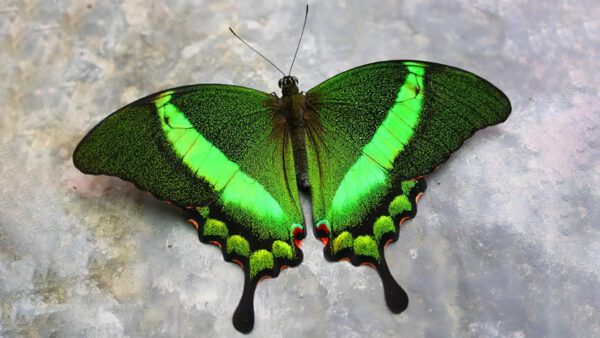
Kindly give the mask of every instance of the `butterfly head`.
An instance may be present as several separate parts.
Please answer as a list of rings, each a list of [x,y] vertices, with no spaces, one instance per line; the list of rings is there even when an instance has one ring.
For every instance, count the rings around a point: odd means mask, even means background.
[[[278,85],[282,90],[282,94],[285,96],[299,93],[298,86],[297,87],[298,81],[297,77],[287,75],[289,76],[285,76],[279,80]]]

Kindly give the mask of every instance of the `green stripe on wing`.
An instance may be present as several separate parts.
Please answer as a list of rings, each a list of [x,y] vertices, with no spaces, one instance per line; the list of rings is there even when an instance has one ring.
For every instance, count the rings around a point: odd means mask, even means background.
[[[241,171],[239,165],[229,160],[227,156],[201,135],[193,126],[183,113],[179,111],[175,105],[170,103],[172,92],[168,91],[160,95],[154,100],[164,133],[177,155],[182,159],[184,163],[197,177],[205,180],[210,183],[215,191],[220,192],[221,203],[228,208],[241,210],[251,214],[255,218],[269,227],[273,227],[281,238],[285,238],[289,229],[290,221],[279,204],[265,189],[262,185]]]
[[[394,160],[411,138],[418,121],[424,95],[424,86],[423,79],[425,71],[424,65],[414,62],[406,63],[409,73],[399,90],[396,101],[389,110],[386,117],[373,136],[370,142],[363,147],[363,153],[345,175],[335,193],[332,204],[327,217],[334,226],[334,231],[341,231],[350,225],[349,218],[363,217],[355,213],[365,210],[361,205],[372,199],[385,194],[389,185],[389,176],[388,171],[392,169]]]

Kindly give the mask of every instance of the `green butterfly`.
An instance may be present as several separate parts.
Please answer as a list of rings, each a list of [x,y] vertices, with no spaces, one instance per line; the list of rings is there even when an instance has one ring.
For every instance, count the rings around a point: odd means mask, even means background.
[[[283,268],[300,265],[303,256],[299,246],[306,233],[298,191],[309,190],[312,198],[314,233],[324,244],[324,256],[332,261],[348,260],[355,265],[366,264],[376,269],[382,280],[387,305],[393,313],[401,313],[408,306],[408,297],[391,275],[385,262],[384,247],[397,239],[400,223],[416,215],[416,201],[425,189],[424,177],[441,164],[475,131],[504,121],[512,111],[509,100],[499,89],[476,75],[453,67],[421,61],[398,60],[368,64],[338,74],[304,93],[299,91],[296,77],[287,75],[279,81],[283,96],[231,85],[203,84],[176,88],[150,95],[121,108],[94,127],[79,144],[73,156],[75,166],[84,173],[117,176],[162,199],[184,208],[190,221],[197,227],[200,241],[219,245],[226,261],[238,263],[245,272],[244,292],[233,318],[234,326],[243,333],[251,331],[254,323],[253,296],[258,282],[265,277],[276,277]]]

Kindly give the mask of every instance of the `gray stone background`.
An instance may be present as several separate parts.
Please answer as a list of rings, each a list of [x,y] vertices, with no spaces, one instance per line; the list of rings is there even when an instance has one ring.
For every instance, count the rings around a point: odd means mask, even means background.
[[[513,102],[513,113],[506,123],[477,133],[439,170],[428,177],[429,188],[421,200],[417,217],[404,225],[399,241],[385,251],[392,272],[411,297],[407,312],[395,316],[387,310],[375,270],[325,262],[321,245],[310,233],[304,244],[304,264],[260,285],[255,299],[256,323],[252,336],[322,336],[535,337],[598,336],[600,332],[600,208],[600,158],[598,137],[600,132],[600,4],[595,0],[569,1],[312,1],[309,22],[294,71],[304,91],[335,74],[358,65],[385,59],[420,59],[449,64],[475,72],[499,86]],[[191,83],[231,83],[271,92],[277,90],[278,73],[227,32],[230,25],[284,69],[289,65],[301,26],[305,1],[246,2],[222,1],[24,1],[0,0],[0,263],[0,336],[236,336],[230,319],[242,292],[242,272],[236,265],[224,263],[219,249],[199,243],[193,228],[183,220],[178,209],[165,205],[117,178],[84,176],[74,168],[70,157],[77,143],[92,126],[117,108],[157,90]]]

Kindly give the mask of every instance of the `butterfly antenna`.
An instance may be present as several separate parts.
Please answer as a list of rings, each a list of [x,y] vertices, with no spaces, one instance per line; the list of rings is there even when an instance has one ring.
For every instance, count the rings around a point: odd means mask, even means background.
[[[291,71],[295,61],[299,48],[303,35],[305,28],[307,20],[308,11],[309,7],[307,3],[306,8],[306,9],[304,21],[303,25],[302,30],[298,44],[296,49],[292,63],[289,70],[288,76],[292,75],[291,74]]]
[[[284,73],[272,62],[262,54],[254,48],[247,43],[235,33],[231,27],[229,27],[229,29],[234,36],[236,37],[248,47],[259,55],[272,65],[274,67],[285,77],[285,73]]]

